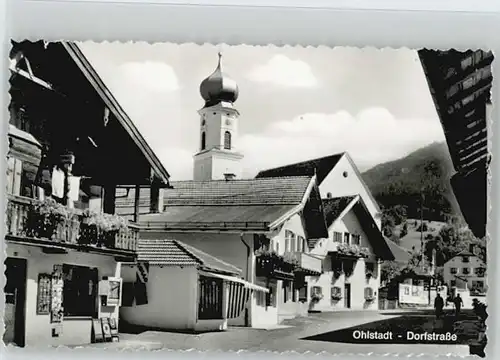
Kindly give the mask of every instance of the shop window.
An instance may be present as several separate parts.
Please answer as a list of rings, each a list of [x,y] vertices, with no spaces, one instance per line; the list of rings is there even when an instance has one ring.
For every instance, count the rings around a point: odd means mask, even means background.
[[[91,268],[87,267],[64,264],[63,269],[64,288],[63,289],[63,300],[64,316],[96,316],[97,312],[97,304],[96,300],[97,296],[98,276],[97,268]]]

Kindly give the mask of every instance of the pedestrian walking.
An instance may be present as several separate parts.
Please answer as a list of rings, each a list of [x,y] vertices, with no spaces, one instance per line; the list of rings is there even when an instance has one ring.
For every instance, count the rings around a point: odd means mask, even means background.
[[[457,293],[457,294],[453,300],[453,302],[455,306],[455,314],[458,319],[460,312],[462,306],[464,305],[463,300],[460,295],[460,294]]]
[[[444,301],[440,294],[438,292],[437,295],[434,301],[434,305],[436,317],[438,319],[440,319],[443,313]]]

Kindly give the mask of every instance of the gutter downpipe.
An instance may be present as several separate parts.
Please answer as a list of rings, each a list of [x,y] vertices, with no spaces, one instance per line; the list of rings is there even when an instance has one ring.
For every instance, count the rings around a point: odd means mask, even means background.
[[[242,243],[243,243],[247,250],[246,263],[245,276],[245,280],[251,283],[253,283],[253,279],[249,279],[249,261],[251,248],[250,247],[245,241],[243,238],[244,234],[245,233],[240,233],[240,239]],[[248,307],[246,307],[245,310],[244,318],[245,328],[249,326],[248,316],[249,317],[248,311]]]

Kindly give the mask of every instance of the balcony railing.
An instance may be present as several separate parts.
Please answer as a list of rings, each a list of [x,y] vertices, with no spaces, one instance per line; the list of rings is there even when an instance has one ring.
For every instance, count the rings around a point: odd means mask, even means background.
[[[290,280],[294,278],[294,271],[297,267],[297,264],[295,260],[291,258],[279,255],[275,252],[262,250],[258,250],[256,253],[256,276],[286,280]]]
[[[51,201],[40,201],[23,197],[9,195],[6,220],[7,230],[7,235],[18,239],[47,241],[55,245],[74,245],[79,247],[113,249],[131,251],[136,251],[139,234],[138,227],[127,223],[125,219],[115,215],[101,214],[92,214],[76,209],[70,209]]]
[[[291,255],[296,259],[296,261],[298,268],[296,271],[300,271],[312,275],[317,274],[321,274],[322,270],[322,259],[318,258],[307,253],[299,252],[295,252]]]

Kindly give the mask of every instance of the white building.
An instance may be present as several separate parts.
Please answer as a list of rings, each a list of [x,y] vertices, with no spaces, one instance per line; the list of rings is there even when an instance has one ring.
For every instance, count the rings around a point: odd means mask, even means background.
[[[444,281],[450,288],[466,289],[471,290],[472,293],[482,293],[486,292],[486,263],[471,251],[464,251],[451,259],[444,264],[443,275]]]

